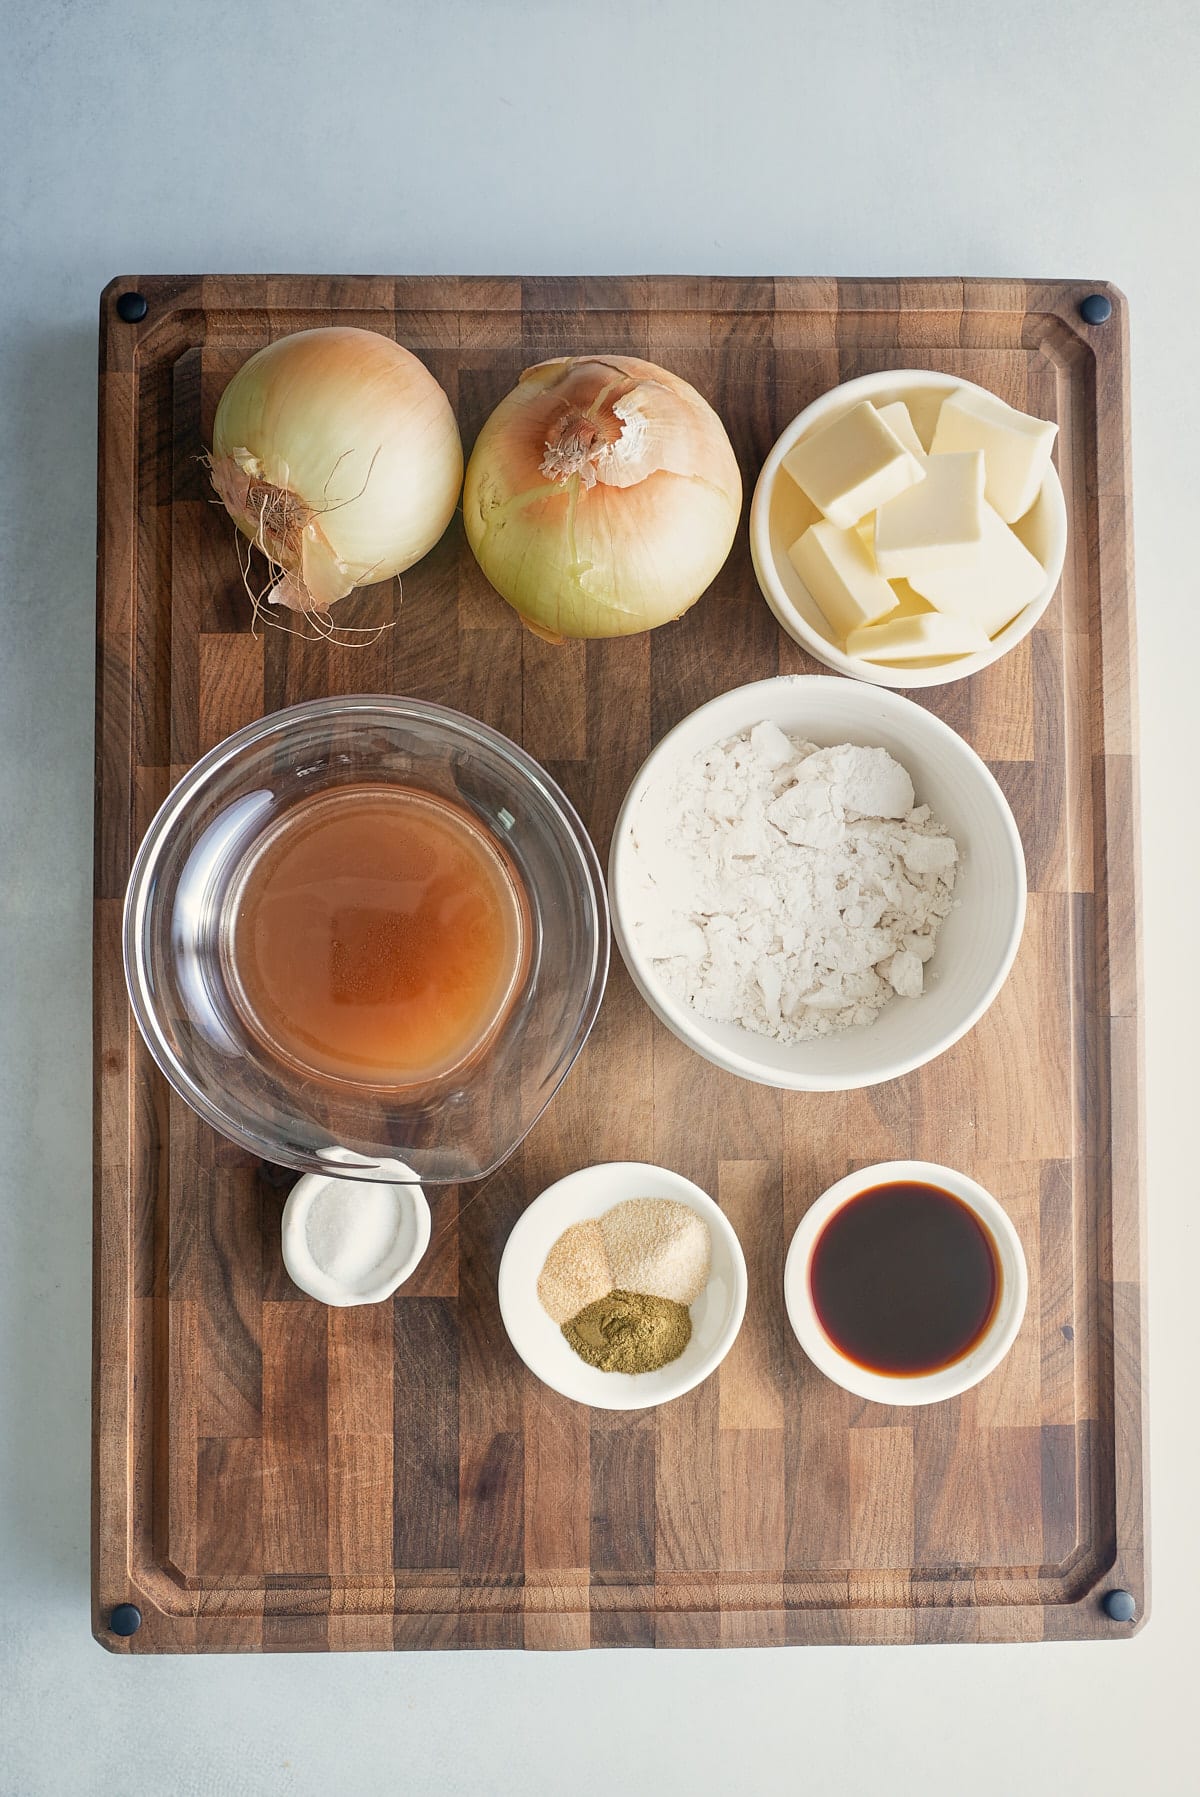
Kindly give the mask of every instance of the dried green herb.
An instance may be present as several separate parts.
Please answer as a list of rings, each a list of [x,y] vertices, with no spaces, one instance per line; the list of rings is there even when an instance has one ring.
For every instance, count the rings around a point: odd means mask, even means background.
[[[689,1311],[683,1304],[654,1296],[617,1289],[587,1305],[561,1329],[572,1349],[587,1363],[602,1370],[633,1374],[654,1371],[679,1357],[690,1340],[692,1325]]]

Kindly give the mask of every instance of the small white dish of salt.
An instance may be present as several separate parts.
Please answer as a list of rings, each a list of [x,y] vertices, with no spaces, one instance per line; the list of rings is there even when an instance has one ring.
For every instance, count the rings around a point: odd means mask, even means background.
[[[368,1162],[339,1148],[322,1151],[332,1163],[353,1164],[364,1170],[353,1177],[339,1177],[336,1173],[305,1175],[290,1192],[282,1213],[281,1234],[284,1264],[291,1279],[304,1292],[329,1306],[342,1307],[380,1302],[391,1296],[413,1273],[428,1247],[432,1225],[428,1202],[411,1169],[398,1161]]]

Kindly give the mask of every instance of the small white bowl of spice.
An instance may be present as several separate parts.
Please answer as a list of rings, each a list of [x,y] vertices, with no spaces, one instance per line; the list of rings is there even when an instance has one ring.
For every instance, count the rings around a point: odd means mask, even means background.
[[[517,1354],[541,1381],[569,1398],[597,1408],[634,1411],[666,1402],[696,1387],[716,1369],[736,1338],[746,1310],[747,1274],[739,1239],[717,1204],[695,1184],[672,1170],[644,1163],[617,1162],[583,1168],[551,1185],[529,1206],[510,1234],[499,1268],[499,1303],[505,1327]]]

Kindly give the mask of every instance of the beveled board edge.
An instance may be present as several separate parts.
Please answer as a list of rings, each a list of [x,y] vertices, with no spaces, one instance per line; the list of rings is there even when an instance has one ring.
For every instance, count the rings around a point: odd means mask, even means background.
[[[1145,1623],[1150,1601],[1147,1560],[1145,1241],[1139,835],[1127,303],[1107,282],[903,278],[844,282],[818,277],[417,277],[386,278],[398,308],[422,299],[469,309],[520,302],[532,286],[545,310],[626,308],[636,299],[652,310],[837,311],[853,296],[854,309],[911,312],[973,309],[1019,311],[1044,333],[1048,323],[1095,363],[1097,590],[1090,594],[1102,659],[1091,770],[1105,827],[1095,846],[1107,911],[1107,1011],[1093,1020],[1098,1046],[1108,1038],[1111,1101],[1095,1151],[1111,1168],[1111,1227],[1096,1274],[1109,1291],[1114,1370],[1116,1555],[1095,1586],[1070,1605],[991,1607],[989,1640],[1027,1639],[1034,1617],[1040,1638],[1127,1638]],[[379,307],[379,278],[283,276],[118,276],[100,300],[96,716],[96,835],[94,1033],[92,1600],[94,1637],[110,1651],[132,1650],[106,1626],[113,1604],[131,1601],[155,1611],[159,1650],[198,1651],[258,1646],[221,1629],[218,1608],[211,1636],[198,1617],[169,1615],[133,1577],[132,1459],[136,1449],[131,1354],[133,1256],[131,1182],[137,1044],[125,995],[120,946],[120,893],[107,889],[101,852],[113,831],[125,834],[125,866],[132,850],[135,637],[136,379],[138,359],[181,311],[287,305],[289,287],[304,288],[299,304],[345,313]],[[744,1641],[867,1642],[895,1639],[895,1612],[856,1611],[849,1633],[842,1607],[789,1608],[781,1636],[781,1611],[745,1611]],[[448,1645],[437,1616],[395,1617],[395,1647]],[[964,1603],[922,1607],[920,1639],[961,1639]],[[1137,1624],[1114,1628],[1096,1599],[1114,1585],[1133,1592]],[[1114,310],[1105,324],[1086,325],[1077,308],[1088,293],[1106,293]],[[144,320],[120,320],[115,302],[131,290],[149,301]],[[578,1645],[570,1630],[550,1631],[544,1646]],[[483,1628],[464,1645],[505,1645]],[[686,1632],[667,1628],[662,1644],[687,1644]]]

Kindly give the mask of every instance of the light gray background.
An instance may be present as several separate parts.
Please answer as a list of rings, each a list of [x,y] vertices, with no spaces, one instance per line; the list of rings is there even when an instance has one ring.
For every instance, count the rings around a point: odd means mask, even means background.
[[[535,1793],[587,1788],[587,1774],[644,1791],[1051,1793],[1196,1790],[1185,1730],[1193,1708],[1197,1615],[1196,1196],[1197,817],[1196,334],[1200,318],[1200,184],[1196,148],[1200,20],[1193,0],[1009,0],[995,9],[963,0],[592,0],[346,0],[342,3],[0,0],[0,1212],[3,1614],[0,1618],[0,1793]],[[1115,280],[1131,299],[1143,744],[1152,1330],[1155,1613],[1144,1635],[1122,1646],[118,1661],[91,1642],[88,1613],[90,940],[96,311],[100,287],[116,272],[266,271],[375,272],[677,272],[1091,276]]]

